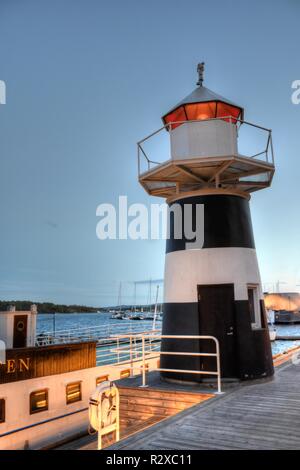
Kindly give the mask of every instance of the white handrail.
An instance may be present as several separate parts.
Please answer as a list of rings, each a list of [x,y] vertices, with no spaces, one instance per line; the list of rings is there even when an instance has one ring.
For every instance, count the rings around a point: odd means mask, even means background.
[[[217,376],[218,393],[221,393],[221,377],[220,358],[219,343],[216,337],[205,335],[164,335],[160,334],[160,330],[152,331],[154,330],[116,334],[103,338],[97,339],[96,359],[97,365],[109,366],[123,368],[125,364],[130,371],[132,377],[135,369],[142,373],[142,387],[147,387],[147,378],[146,371],[152,370],[147,365],[147,361],[165,356],[200,357],[216,357],[216,370],[209,371],[205,370],[173,369],[157,367],[151,367],[154,370],[171,373],[181,373]],[[199,352],[177,351],[160,351],[161,339],[192,340],[210,340],[214,342],[215,346],[215,352]],[[69,335],[66,342],[72,342]],[[78,342],[78,337],[73,339]],[[61,341],[60,337],[56,340]]]
[[[159,357],[162,355],[170,355],[198,357],[216,357],[216,370],[212,371],[200,370],[178,369],[161,368],[161,366],[152,370],[164,372],[182,373],[204,375],[212,375],[217,376],[217,383],[218,393],[222,393],[221,388],[221,372],[220,357],[219,342],[216,337],[208,335],[166,335],[156,334],[149,332],[147,335],[143,334],[138,334],[134,335],[135,339],[140,338],[143,346],[138,351],[142,355],[138,358],[142,363],[142,383],[141,387],[147,387],[146,380],[146,372],[150,370],[146,365],[146,360],[151,358]],[[182,340],[186,339],[195,340],[193,339],[202,340],[212,340],[215,344],[215,353],[201,352],[201,353],[181,351],[157,351],[157,356],[150,356],[154,351],[147,352],[146,347],[146,339],[149,343],[151,338],[156,338],[157,340],[168,339],[175,339]],[[122,350],[123,353],[128,353],[132,355],[131,347],[126,350]],[[140,364],[138,367],[131,364],[130,369],[141,369]],[[131,335],[124,335],[124,337],[128,339]],[[132,345],[132,341],[130,341],[130,345]]]

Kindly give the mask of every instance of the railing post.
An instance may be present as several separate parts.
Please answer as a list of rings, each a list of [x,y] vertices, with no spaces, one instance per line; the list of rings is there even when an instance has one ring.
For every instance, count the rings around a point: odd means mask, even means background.
[[[142,386],[140,387],[147,387],[146,382],[146,370],[145,353],[145,338],[143,334],[142,337]]]
[[[272,136],[272,132],[270,129],[270,140],[271,150],[272,162],[274,166],[274,154],[273,145]]]
[[[136,340],[136,336],[134,336],[134,340],[135,354],[135,359],[139,358],[138,357],[137,345]]]
[[[140,176],[140,172],[141,174],[140,169],[140,146],[138,143],[137,147],[137,151],[138,167],[138,176]]]
[[[98,403],[98,435],[98,444],[97,448],[98,450],[102,450],[102,440],[101,423],[99,426],[99,420],[101,420],[101,403]]]
[[[221,388],[221,377],[220,362],[220,358],[219,343],[217,339],[215,339],[216,347],[216,351],[217,357],[216,355],[217,367],[217,374],[218,372],[217,378],[218,394],[222,393]]]
[[[117,443],[120,439],[120,397],[118,389],[116,387],[116,398],[117,404],[116,402],[117,415],[116,432],[116,441]]]
[[[133,359],[132,342],[132,337],[130,334],[130,377],[133,377],[134,373],[133,375]]]
[[[117,363],[121,362],[119,360],[119,338],[117,338]]]

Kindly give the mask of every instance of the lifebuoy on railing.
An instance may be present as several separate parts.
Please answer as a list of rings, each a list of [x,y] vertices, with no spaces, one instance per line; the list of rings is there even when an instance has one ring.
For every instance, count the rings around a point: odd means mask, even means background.
[[[96,432],[98,432],[98,450],[103,449],[103,436],[107,435],[114,432],[115,434],[115,442],[119,441],[120,437],[119,414],[119,391],[115,384],[109,381],[105,381],[98,386],[90,398],[89,403],[89,416],[90,428]]]

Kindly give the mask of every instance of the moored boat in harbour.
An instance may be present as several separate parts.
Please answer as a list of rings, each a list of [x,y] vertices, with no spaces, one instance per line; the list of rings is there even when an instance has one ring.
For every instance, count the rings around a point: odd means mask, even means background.
[[[300,294],[297,292],[283,292],[281,293],[266,293],[265,298],[266,308],[274,311],[274,320],[275,324],[295,324],[300,323]]]
[[[270,341],[272,341],[272,342],[276,340],[277,334],[277,332],[275,328],[273,327],[269,327],[269,331]]]
[[[139,322],[135,325],[125,321],[123,328],[113,324],[100,327],[76,328],[56,331],[51,333],[36,334],[37,311],[34,305],[30,311],[16,311],[13,307],[8,311],[0,311],[0,339],[6,346],[5,357],[0,356],[0,450],[42,449],[51,447],[76,435],[88,433],[88,404],[90,396],[98,385],[107,380],[114,381],[132,374],[139,374],[141,365],[139,332],[145,330],[144,322]],[[134,342],[134,358],[127,352],[129,343],[128,334],[137,336]],[[146,362],[155,365],[158,359],[150,359]]]

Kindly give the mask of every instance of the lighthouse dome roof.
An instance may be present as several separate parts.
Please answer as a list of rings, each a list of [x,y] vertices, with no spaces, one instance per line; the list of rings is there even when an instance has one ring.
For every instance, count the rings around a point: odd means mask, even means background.
[[[209,89],[204,86],[200,86],[196,88],[195,88],[193,92],[188,95],[175,106],[172,110],[184,104],[193,103],[197,103],[213,101],[221,101],[223,102],[239,108],[241,109],[241,107],[227,99]]]

